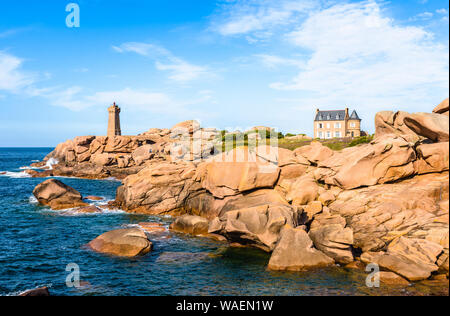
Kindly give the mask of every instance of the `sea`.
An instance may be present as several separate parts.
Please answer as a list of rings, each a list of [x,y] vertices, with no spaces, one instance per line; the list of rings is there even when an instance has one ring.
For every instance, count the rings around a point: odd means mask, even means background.
[[[305,272],[273,272],[266,269],[271,254],[253,248],[230,248],[227,243],[171,232],[150,237],[155,247],[152,252],[142,257],[129,259],[110,256],[94,252],[85,245],[101,234],[111,230],[136,226],[139,222],[154,222],[169,226],[174,218],[131,214],[120,210],[103,212],[96,214],[78,214],[75,210],[53,211],[38,204],[32,193],[35,186],[45,180],[28,176],[23,170],[34,162],[42,160],[54,148],[0,148],[0,296],[14,296],[24,291],[48,285],[51,295],[61,296],[255,296],[362,295],[442,295],[442,286],[420,284],[407,287],[372,287],[366,281],[370,272],[334,267]],[[79,191],[84,196],[94,195],[104,197],[103,201],[90,203],[101,207],[114,198],[116,190],[122,183],[116,179],[90,180],[71,178],[58,178],[63,182]],[[72,282],[75,270],[79,276],[80,283]]]

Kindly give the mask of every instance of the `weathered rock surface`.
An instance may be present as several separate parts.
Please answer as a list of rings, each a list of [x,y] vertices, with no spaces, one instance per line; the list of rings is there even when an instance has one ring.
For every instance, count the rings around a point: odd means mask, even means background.
[[[144,231],[136,228],[132,228],[130,229],[121,229],[108,232],[101,235],[89,243],[89,246],[95,251],[101,253],[124,257],[134,257],[144,255],[148,253],[152,250],[152,244],[148,239]]]
[[[280,170],[277,168],[267,171],[262,169],[258,163],[246,162],[214,162],[206,164],[205,168],[206,172],[201,186],[218,198],[222,198],[235,195],[239,193],[262,188],[273,188],[279,176]]]
[[[207,219],[197,216],[188,215],[184,215],[179,217],[171,224],[170,229],[174,231],[194,235],[208,235],[209,222]]]
[[[317,179],[326,183],[332,185],[348,190],[364,186],[371,186],[394,181],[408,177],[415,173],[414,162],[417,157],[412,145],[400,136],[385,135],[374,140],[372,143],[355,147],[345,149],[319,164],[319,168],[315,174]]]
[[[414,132],[418,135],[429,139],[436,142],[449,142],[449,118],[444,115],[433,113],[415,113],[409,115],[405,117],[404,121],[407,126]]]
[[[345,226],[345,221],[342,217],[338,216],[340,218],[324,215],[316,219],[319,222],[312,225],[309,234],[310,237],[314,243],[315,247],[323,252],[323,253],[332,258],[338,263],[347,264],[354,260],[351,248],[354,242],[352,229]]]
[[[449,98],[447,98],[433,110],[433,113],[442,114],[448,116],[449,116]]]
[[[289,206],[264,205],[255,207],[233,211],[229,211],[219,218],[215,218],[210,224],[209,233],[224,235],[230,242],[253,246],[269,252],[273,250],[278,240],[280,231],[286,224],[295,227],[296,225],[296,215],[293,209]]]
[[[40,288],[32,289],[19,294],[18,296],[31,297],[46,297],[50,296],[50,293],[48,287],[42,287]]]
[[[381,284],[388,285],[407,286],[411,283],[409,282],[400,276],[392,272],[380,271],[379,274]]]
[[[294,182],[286,187],[287,193],[286,197],[288,201],[291,201],[293,205],[297,206],[302,205],[306,205],[311,202],[315,201],[318,196],[319,192],[319,187],[315,179],[311,175],[307,174],[299,178]]]
[[[354,247],[367,251],[379,251],[385,248],[389,242],[399,236],[409,236],[413,237],[420,235],[424,238],[438,229],[448,229],[448,204],[442,202],[448,201],[449,184],[448,172],[440,174],[431,174],[418,176],[398,183],[386,184],[342,192],[335,201],[329,207],[333,215],[340,215],[346,219],[348,226],[354,231]]]
[[[334,260],[313,247],[313,243],[309,237],[307,232],[300,228],[293,228],[286,225],[281,233],[281,238],[274,251],[270,259],[268,266],[269,270],[296,271],[301,271],[313,268],[324,267],[332,265]]]
[[[54,210],[59,210],[77,207],[87,206],[89,205],[82,201],[82,197],[80,193],[74,189],[66,185],[60,181],[55,179],[49,179],[38,185],[37,185],[33,191],[33,194],[39,202],[40,204],[50,206]]]
[[[411,281],[417,281],[427,279],[431,276],[431,273],[438,271],[439,268],[436,264],[438,255],[442,253],[443,249],[441,245],[422,239],[411,239],[403,237],[399,237],[389,245],[386,252],[376,253],[366,253],[360,258],[367,263],[375,263],[386,269],[394,272],[406,278]]]
[[[334,155],[334,151],[318,142],[314,141],[310,145],[302,147],[299,148],[295,150],[295,155],[297,156],[301,156],[308,160],[310,163],[315,164],[328,159]]]
[[[167,162],[150,165],[136,174],[128,177],[123,181],[123,186],[119,187],[117,192],[116,201],[124,210],[128,210],[134,212],[149,214],[168,214],[176,211],[184,206],[184,201],[191,191],[190,188],[195,185],[191,180],[195,173],[196,167],[190,163],[180,163],[176,164]],[[201,189],[200,184],[197,189]],[[192,192],[196,189],[192,187]]]

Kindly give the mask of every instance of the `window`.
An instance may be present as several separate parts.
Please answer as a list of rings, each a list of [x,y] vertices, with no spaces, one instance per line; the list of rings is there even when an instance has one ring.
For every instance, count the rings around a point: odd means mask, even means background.
[[[341,127],[341,123],[335,123],[335,127],[336,129],[340,129]]]
[[[318,123],[318,128],[321,129],[323,128],[323,124],[322,123]]]
[[[327,138],[331,138],[331,133],[329,130],[327,133]]]
[[[338,138],[342,137],[341,136],[341,132],[337,131],[335,133],[335,137]]]
[[[318,138],[322,139],[323,137],[323,132],[319,132],[318,134]]]
[[[330,123],[327,123],[327,128],[330,128]]]
[[[356,123],[355,122],[351,122],[350,125],[351,128],[355,128],[356,127]]]

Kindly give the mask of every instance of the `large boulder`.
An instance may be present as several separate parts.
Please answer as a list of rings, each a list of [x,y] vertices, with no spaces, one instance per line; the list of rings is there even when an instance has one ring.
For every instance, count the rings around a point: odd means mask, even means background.
[[[415,169],[417,174],[423,174],[428,173],[448,171],[449,169],[449,142],[440,142],[442,143],[422,144],[416,147],[417,154],[419,159],[415,161]]]
[[[117,163],[117,160],[115,155],[114,154],[106,153],[97,153],[99,154],[94,154],[90,156],[90,162],[96,165],[101,166],[109,166]]]
[[[197,121],[193,120],[189,120],[187,121],[181,122],[177,124],[170,129],[170,132],[172,137],[181,136],[187,136],[192,135],[197,131],[200,129],[200,123]]]
[[[33,191],[33,194],[39,202],[40,204],[50,206],[54,210],[58,210],[79,207],[87,206],[87,204],[82,201],[82,197],[80,193],[76,190],[71,187],[66,185],[60,181],[55,179],[49,179],[38,185],[37,185]]]
[[[428,279],[432,273],[438,271],[439,267],[436,263],[438,256],[442,253],[443,249],[441,245],[422,239],[411,239],[403,237],[399,237],[390,244],[386,252],[374,253],[364,253],[361,258],[365,263],[375,263],[384,268],[394,272],[406,278],[411,281],[418,281]]]
[[[433,113],[442,114],[448,116],[449,116],[449,98],[447,98],[436,107],[433,111]]]
[[[136,228],[132,228],[130,229],[121,229],[108,232],[101,235],[89,243],[89,246],[96,252],[123,257],[134,257],[144,255],[148,253],[152,250],[152,245],[144,231]]]
[[[279,238],[279,234],[283,226],[287,224],[295,227],[297,216],[293,209],[289,206],[267,205],[266,205],[226,212],[222,217],[215,218],[210,224],[209,229],[209,233],[219,234],[225,236],[229,241],[237,243],[256,247],[268,252],[273,250]]]
[[[436,240],[442,239],[448,229],[448,212],[449,184],[448,171],[441,174],[431,174],[416,176],[410,179],[395,183],[386,184],[357,189],[340,193],[335,201],[329,205],[332,216],[340,215],[345,219],[349,227],[353,230],[354,248],[358,248],[365,252],[383,250],[394,239],[400,236],[405,236],[413,238],[420,238]],[[315,225],[316,218],[312,225]]]
[[[415,173],[414,162],[417,157],[413,146],[403,138],[399,136],[385,135],[385,136],[377,138],[369,144],[348,148],[345,149],[319,164],[319,168],[315,174],[316,178],[330,185],[338,186],[343,189],[353,189],[364,186],[370,186],[390,182],[409,177]]]
[[[42,288],[38,288],[26,291],[19,294],[18,296],[27,297],[49,297],[50,295],[50,293],[48,287],[40,287]]]
[[[418,135],[425,137],[433,141],[438,142],[449,142],[449,118],[444,115],[433,113],[415,113],[407,116],[404,120],[405,124],[413,131]]]
[[[449,119],[444,115],[433,113],[409,113],[400,111],[398,112],[390,112],[386,111],[377,113],[375,120],[376,134],[375,132],[377,138],[382,136],[391,134],[392,135],[402,136],[410,142],[413,143],[425,138],[433,141],[446,142],[449,140]]]
[[[404,119],[410,114],[402,111],[395,112],[389,111],[383,111],[377,113],[375,117],[375,127],[376,129],[375,134],[376,138],[381,137],[387,135],[394,135],[401,136],[405,138],[410,142],[414,143],[420,140],[420,137],[405,124]]]
[[[333,156],[334,152],[329,148],[316,141],[313,141],[310,145],[304,146],[299,148],[295,150],[295,155],[304,157],[305,158],[312,164],[316,164],[327,159],[328,159]]]
[[[155,150],[153,145],[143,145],[132,152],[132,157],[134,161],[138,166],[143,164],[145,161],[149,160],[155,156],[154,150],[155,152]]]
[[[207,235],[208,233],[209,221],[206,219],[198,216],[188,215],[184,215],[177,218],[170,226],[171,230],[183,233],[194,235]]]
[[[302,205],[306,205],[316,200],[318,196],[319,192],[319,187],[316,181],[310,174],[306,174],[298,179],[290,185],[286,187],[287,193],[286,197],[288,201],[292,201],[292,204],[296,206]]]
[[[169,214],[183,208],[185,200],[192,192],[201,189],[200,184],[195,183],[191,180],[195,174],[196,166],[191,163],[179,163],[159,162],[151,164],[136,174],[128,176],[123,182],[123,186],[118,188],[116,196],[116,202],[123,209],[132,212],[148,214]]]
[[[352,229],[345,226],[345,219],[341,223],[337,222],[337,219],[327,215],[323,215],[324,219],[317,219],[317,221],[323,225],[312,225],[309,234],[310,237],[314,243],[315,247],[323,252],[323,253],[332,258],[338,263],[347,264],[354,260],[351,248],[354,242]]]
[[[282,229],[281,237],[271,257],[267,268],[271,270],[292,271],[301,271],[309,269],[329,266],[334,264],[334,260],[313,247],[313,243],[308,235],[309,234],[300,227],[294,228],[287,226]]]
[[[280,172],[279,168],[266,169],[256,162],[209,162],[205,168],[205,174],[202,181],[202,186],[217,198],[223,198],[227,196],[232,196],[244,192],[256,189],[267,188],[273,188],[278,179]]]
[[[108,137],[107,140],[104,150],[104,152],[109,153],[131,153],[136,149],[138,148],[139,144],[138,139],[135,137],[123,136],[115,136],[113,137]]]

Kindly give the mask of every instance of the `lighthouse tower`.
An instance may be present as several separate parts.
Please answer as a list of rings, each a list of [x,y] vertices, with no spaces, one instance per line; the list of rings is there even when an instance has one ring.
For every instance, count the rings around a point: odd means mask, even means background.
[[[116,104],[115,101],[112,106],[108,108],[109,116],[107,135],[108,136],[121,136],[120,118],[120,114],[121,110]]]

